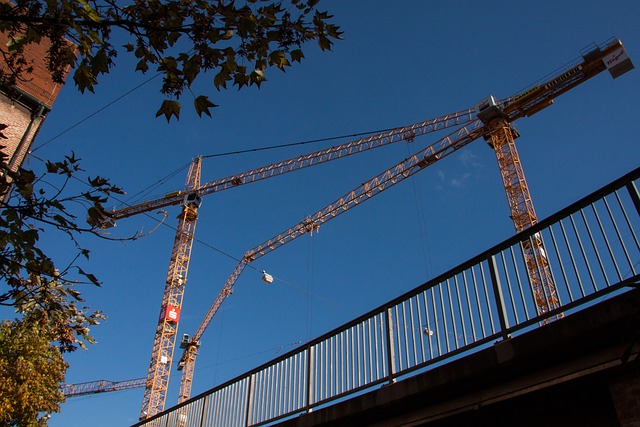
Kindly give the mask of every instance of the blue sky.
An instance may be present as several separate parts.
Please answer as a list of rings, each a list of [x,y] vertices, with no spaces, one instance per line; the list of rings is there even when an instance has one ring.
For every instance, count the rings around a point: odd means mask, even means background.
[[[133,73],[133,61],[122,54],[114,71],[100,82],[95,94],[80,95],[70,84],[63,89],[35,144],[39,158],[52,158],[74,151],[91,175],[104,175],[133,195],[187,165],[196,156],[278,145],[402,126],[472,106],[489,95],[501,98],[515,94],[578,56],[583,47],[620,37],[634,62],[640,66],[640,4],[634,0],[610,2],[592,0],[511,2],[503,1],[322,1],[320,6],[335,14],[334,20],[345,32],[330,54],[308,45],[304,62],[283,73],[273,69],[261,89],[215,93],[211,77],[199,83],[200,92],[207,92],[218,105],[213,119],[199,119],[186,104],[179,123],[153,117],[161,101],[156,78],[85,121],[81,121],[151,77]],[[479,140],[322,227],[313,237],[306,236],[266,256],[245,272],[203,337],[192,394],[203,392],[363,313],[445,271],[514,234],[494,154],[484,142]],[[209,196],[201,206],[179,332],[192,334],[243,253],[313,213],[375,175],[443,135],[437,134]],[[637,167],[640,156],[636,128],[639,118],[640,73],[636,69],[614,81],[605,72],[556,100],[555,105],[530,118],[520,119],[518,149],[539,219],[545,217]],[[99,343],[69,356],[68,383],[106,379],[115,381],[146,376],[174,234],[170,227],[161,227],[144,238],[126,243],[86,240],[92,256],[86,268],[98,275],[103,287],[82,289],[88,304],[105,312],[109,319],[93,331]],[[138,419],[143,389],[70,399],[50,421],[51,427],[132,425]],[[206,159],[201,170],[204,182],[342,142],[335,141],[298,147]],[[141,229],[151,231],[156,223],[146,216],[121,220],[110,236],[124,238]],[[184,168],[148,197],[159,196],[182,187],[187,174]],[[57,251],[61,264],[71,256],[62,240],[42,241]],[[166,406],[176,404],[179,375],[174,369]],[[277,278],[269,287],[260,282],[260,269]],[[178,207],[169,209],[168,225],[175,226]]]

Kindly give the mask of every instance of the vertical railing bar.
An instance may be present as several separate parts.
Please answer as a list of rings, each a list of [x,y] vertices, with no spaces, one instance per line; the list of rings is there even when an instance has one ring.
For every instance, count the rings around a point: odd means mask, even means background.
[[[456,350],[460,348],[458,328],[458,323],[459,317],[463,314],[461,313],[456,314],[453,308],[454,303],[453,296],[451,292],[451,279],[447,279],[447,297],[449,300],[449,313],[451,317],[451,323],[453,327],[453,349]],[[453,278],[455,281],[456,277],[454,274]]]
[[[284,372],[286,368],[286,360],[282,360],[282,361],[276,364],[277,368],[276,373],[277,371],[277,390],[276,397],[275,412],[274,417],[280,416],[283,412],[283,397],[286,392],[285,389],[286,384],[284,381]]]
[[[370,372],[368,354],[367,350],[369,341],[368,340],[368,321],[362,320],[358,325],[358,344],[359,354],[358,358],[359,362],[359,386],[363,385],[368,383],[369,379],[368,373]],[[369,320],[370,318],[366,319]]]
[[[207,404],[209,396],[204,396],[202,399],[202,403],[200,416],[200,420],[199,427],[203,427],[204,425],[204,421],[205,415],[207,408]]]
[[[315,363],[314,356],[316,345],[308,345],[307,367],[306,371],[307,373],[306,384],[307,388],[306,403],[305,408],[306,412],[310,412],[311,405],[315,403],[315,380],[317,371],[315,369]]]
[[[227,394],[227,389],[226,387],[222,389],[221,389],[219,393],[219,397],[220,405],[219,409],[220,413],[220,419],[223,420],[224,424],[228,424],[227,419],[228,414],[227,407],[228,403]]]
[[[618,222],[613,215],[613,213],[607,199],[605,197],[604,202],[610,219],[614,228],[615,232],[624,254],[628,265],[631,271],[635,270],[634,269],[633,264],[628,250],[626,244],[619,227]],[[625,276],[624,274],[620,275],[624,278]],[[617,193],[613,194],[617,197]]]
[[[273,365],[272,397],[271,414],[271,419],[279,415],[280,397],[281,397],[280,388],[281,385],[280,380],[281,362],[280,362]]]
[[[349,387],[348,383],[349,383],[348,369],[347,365],[348,361],[348,330],[341,332],[342,341],[341,339],[341,346],[340,350],[338,354],[340,360],[339,365],[342,370],[340,376],[343,380],[341,387],[336,391],[336,394],[339,394],[343,392]]]
[[[451,291],[451,285],[450,278],[446,280],[447,285],[446,289],[447,293],[446,294],[448,299],[450,312],[449,312],[452,325],[453,329],[453,337],[452,335],[453,349],[459,348],[458,343],[458,328],[456,320],[457,320],[454,309],[453,304],[453,299]]]
[[[453,280],[454,278],[454,285],[456,298],[458,307],[457,306],[462,332],[462,336],[464,345],[467,345],[467,338],[465,320],[464,315],[464,311],[462,306],[462,302],[460,296],[459,283],[458,279],[458,275],[454,275]],[[458,337],[457,340],[458,342]]]
[[[427,295],[428,290],[426,290],[422,293],[423,297],[423,301],[425,309],[425,325],[428,329],[427,334],[427,340],[429,348],[429,360],[433,359],[433,351],[432,338],[433,334],[428,331],[433,331],[433,327],[430,321],[429,308],[428,300]],[[432,290],[434,288],[431,288],[431,292]]]
[[[225,424],[231,426],[233,418],[233,414],[231,409],[233,404],[233,393],[230,392],[233,390],[233,383],[222,390],[224,390],[223,394],[224,398],[223,397],[224,405],[224,416]]]
[[[280,400],[281,404],[280,409],[278,416],[287,413],[287,396],[289,393],[289,387],[288,376],[290,367],[289,367],[291,359],[287,358],[282,361],[281,377],[280,392],[281,396]]]
[[[362,323],[358,323],[356,326],[356,338],[355,343],[356,341],[357,365],[357,381],[358,379],[357,388],[363,384],[362,377],[363,371],[366,366],[362,362],[362,358],[363,354],[362,349],[363,344],[362,337]]]
[[[581,297],[584,297],[586,294],[583,283],[578,266],[577,265],[575,257],[572,250],[570,241],[566,233],[566,230],[562,221],[560,221],[561,228],[563,232],[563,236],[565,240],[572,264],[581,293]],[[575,226],[571,217],[568,218],[573,225],[575,231]]]
[[[285,414],[290,412],[293,405],[292,403],[295,398],[295,394],[297,390],[296,386],[295,369],[297,354],[293,354],[293,355],[286,359],[287,361],[286,367],[284,395],[284,412]]]
[[[540,239],[543,245],[542,251],[543,251],[542,255],[547,261],[547,267],[549,271],[550,277],[551,282],[555,288],[556,299],[559,306],[563,306],[562,296],[560,292],[558,292],[558,286],[556,282],[553,263],[551,261],[549,257],[549,251],[545,249],[546,245],[541,231],[539,234],[540,235]],[[545,292],[545,297],[551,306],[553,303],[548,298],[552,295],[547,295],[547,292]],[[545,228],[551,232],[551,225]],[[540,272],[544,272],[543,270]]]
[[[495,255],[493,255],[487,259],[491,271],[489,271],[493,288],[499,322],[503,339],[507,339],[508,335],[507,331],[508,327],[507,319],[505,311],[504,298],[502,293],[502,289],[495,259]]]
[[[352,375],[354,379],[354,384],[352,384],[352,389],[358,387],[359,383],[359,344],[358,335],[359,331],[358,329],[358,325],[354,325],[352,335],[352,363],[354,372]]]
[[[260,398],[261,389],[260,384],[260,374],[261,373],[257,372],[252,375],[253,376],[252,383],[252,388],[251,395],[252,393],[251,406],[251,410],[249,413],[250,421],[248,425],[252,425],[257,422],[259,418],[260,406],[261,401]]]
[[[570,302],[573,302],[574,300],[569,281],[567,276],[566,271],[562,257],[555,234],[552,226],[548,228],[550,235],[554,250],[558,260],[558,264],[563,278],[564,283],[570,299]],[[560,294],[558,291],[558,299],[560,302]],[[557,280],[556,285],[557,287]]]
[[[371,353],[371,377],[373,381],[377,381],[379,378],[378,374],[379,370],[378,363],[383,350],[378,347],[378,342],[377,338],[378,332],[377,321],[379,313],[371,317],[371,332],[370,345],[372,350]]]
[[[220,395],[220,391],[219,391],[215,393],[215,403],[214,418],[219,419],[223,416],[221,414],[222,412],[221,408],[222,402],[222,400]]]
[[[487,281],[485,273],[484,265],[483,261],[479,263],[483,287],[487,304],[489,317],[491,328],[491,332],[492,334],[497,332],[494,319],[493,312],[489,303],[490,298],[489,293],[487,286]],[[491,265],[488,258],[485,261],[490,265]],[[495,301],[495,295],[494,298]]]
[[[287,361],[285,375],[284,410],[285,414],[290,412],[293,406],[292,402],[295,397],[296,390],[295,373],[295,366],[297,354],[295,354],[290,357],[286,359]]]
[[[334,355],[336,343],[339,339],[339,334],[333,337],[326,340],[326,349],[325,347],[326,356],[324,361],[323,368],[325,370],[326,382],[324,389],[324,394],[323,399],[329,398],[332,394],[332,388],[334,387],[335,383],[333,376],[338,367],[334,365]]]
[[[311,350],[311,346],[307,346],[305,350],[300,354],[300,358],[299,363],[300,364],[299,371],[298,383],[300,384],[300,390],[298,404],[299,405],[298,409],[306,409],[307,405],[309,388],[308,386],[310,379],[308,369],[309,360],[308,355]]]
[[[331,381],[329,388],[329,396],[333,396],[339,393],[342,386],[342,381],[344,378],[344,369],[341,360],[344,338],[344,332],[340,332],[331,348],[332,350],[331,357],[332,362],[329,366],[329,370],[333,366],[335,366],[332,371],[332,375],[330,375]]]
[[[606,286],[610,286],[610,282],[606,274],[600,254],[596,243],[594,238],[594,234],[592,231],[583,209],[580,212],[586,227],[590,243],[594,251],[598,265],[603,276],[605,281]],[[598,290],[597,282],[594,282],[594,286],[595,290]],[[594,209],[593,204],[591,204],[592,211]]]
[[[394,306],[395,316],[395,323],[396,333],[394,336],[396,346],[395,347],[397,354],[396,360],[397,366],[396,365],[397,372],[403,372],[404,368],[403,364],[404,360],[402,352],[402,336],[405,336],[401,332],[401,327],[404,327],[404,319],[398,314],[399,306],[398,304]]]
[[[297,409],[303,409],[306,407],[308,388],[307,368],[308,360],[307,354],[309,353],[310,349],[308,346],[305,350],[301,351],[300,356],[298,360],[298,366],[297,379],[299,390],[297,404]]]
[[[344,343],[345,343],[344,354],[344,363],[346,382],[346,388],[343,390],[339,390],[342,392],[346,392],[347,390],[351,390],[353,383],[353,379],[352,377],[353,373],[353,369],[351,369],[351,348],[349,344],[349,339],[351,336],[350,331],[348,328],[345,332]]]
[[[426,359],[425,354],[424,331],[424,326],[425,322],[423,322],[422,315],[423,311],[420,304],[420,298],[416,294],[416,302],[417,308],[418,322],[419,328],[418,335],[420,342],[420,363],[424,363]],[[420,292],[424,300],[424,295],[426,291]],[[426,307],[425,308],[425,312],[427,312]]]
[[[265,387],[265,394],[264,401],[265,399],[264,416],[264,420],[267,420],[271,418],[272,411],[273,405],[273,389],[272,382],[273,366],[271,366],[266,370]]]
[[[264,375],[262,379],[262,412],[261,416],[260,421],[269,420],[269,408],[271,407],[271,403],[269,400],[271,395],[270,391],[269,382],[269,378],[271,369],[269,367],[264,370]]]
[[[394,343],[392,318],[391,309],[387,307],[386,312],[386,339],[387,361],[387,367],[388,381],[391,385],[391,383],[395,382],[395,354]]]
[[[317,378],[317,384],[315,384],[315,390],[313,394],[314,399],[310,401],[314,404],[324,399],[324,395],[323,391],[325,386],[326,377],[325,379],[325,372],[324,365],[326,364],[324,355],[325,349],[325,342],[324,340],[318,343],[318,350],[315,354],[318,360],[315,362],[316,372],[315,378]]]
[[[591,266],[586,254],[584,245],[580,236],[577,230],[576,224],[572,217],[570,217],[572,225],[578,241],[580,250],[588,272],[590,277],[592,286],[595,291],[597,289],[597,285],[592,271]],[[584,222],[584,218],[581,209],[580,213]]]
[[[416,329],[415,324],[415,320],[413,304],[413,296],[408,299],[409,303],[409,321],[411,325],[410,334],[411,339],[412,343],[413,355],[413,360],[411,366],[415,366],[417,363],[417,343],[415,331]]]
[[[626,222],[638,250],[640,250],[640,240],[636,234],[633,226],[631,222],[630,218],[624,205],[620,199],[617,193],[616,194],[617,199],[623,213]],[[636,208],[636,212],[639,216],[640,214],[638,210],[640,206],[639,204],[640,202],[637,202],[638,198],[637,190],[633,184],[631,186],[627,184],[627,190],[631,198],[633,203]]]
[[[303,387],[299,380],[299,373],[302,366],[298,366],[300,362],[301,353],[297,353],[292,356],[290,363],[289,382],[290,386],[289,391],[287,394],[289,396],[287,400],[288,402],[288,407],[287,412],[291,412],[292,410],[300,408],[300,404],[301,398],[300,394]]]
[[[634,181],[630,181],[626,183],[626,187],[629,194],[636,209],[637,214],[640,216],[640,194],[638,190]]]
[[[239,393],[238,391],[240,384],[237,382],[233,383],[234,387],[232,387],[232,394],[233,398],[229,399],[231,403],[230,406],[230,410],[232,422],[232,425],[236,425],[239,426],[239,412],[238,412],[241,408],[239,397]],[[238,405],[233,404],[238,402]]]
[[[364,320],[358,323],[358,345],[359,381],[359,386],[369,383],[368,374],[370,370],[368,362],[369,362],[367,349],[368,347],[368,320],[371,318],[367,318],[367,321]]]
[[[268,397],[268,391],[267,393],[268,385],[268,368],[261,371],[261,383],[260,381],[261,389],[261,402],[259,416],[259,422],[263,421],[267,419]]]
[[[513,291],[510,276],[508,271],[506,259],[503,251],[500,252],[500,257],[506,283],[505,287],[509,296],[509,299],[511,303],[511,308],[514,316],[515,324],[520,324],[517,307],[513,295]],[[526,260],[524,252],[521,245],[519,245],[522,254],[526,264]],[[533,282],[530,276],[529,278],[530,287]]]
[[[350,349],[346,355],[348,359],[348,364],[350,371],[351,383],[349,387],[346,391],[352,390],[354,388],[356,375],[355,364],[355,356],[356,350],[354,346],[354,339],[355,331],[353,327],[347,330],[351,332],[349,337],[350,339]]]
[[[233,415],[232,406],[233,408],[233,384],[224,388],[225,402],[225,419],[227,425],[232,425]]]
[[[476,271],[475,273],[476,265],[471,266],[471,278],[474,289],[474,291],[476,302],[476,306],[478,313],[478,319],[480,323],[481,339],[486,337],[485,323],[480,300],[480,294],[481,290],[479,289],[476,277]]]
[[[525,316],[526,319],[530,319],[529,311],[526,303],[527,299],[524,294],[524,291],[522,281],[515,254],[512,245],[509,249],[509,251],[514,268],[514,272],[521,300],[522,299]],[[516,311],[515,305],[513,310]],[[525,269],[526,267],[526,259],[525,261]],[[516,316],[516,322],[517,320],[517,314]]]
[[[405,369],[409,368],[410,364],[410,355],[408,333],[408,329],[409,327],[406,306],[405,307],[406,301],[403,301],[400,306],[401,315],[402,321],[402,333],[404,340],[404,349],[403,353],[404,359],[404,364],[399,371],[400,372],[404,371]]]
[[[329,383],[330,385],[328,374],[328,367],[330,364],[330,353],[329,355],[330,338],[323,341],[322,359],[322,363],[320,366],[324,380],[324,381],[320,390],[321,395],[317,401],[322,401],[328,397]]]
[[[601,233],[605,242],[608,253],[611,260],[615,268],[616,273],[618,281],[622,281],[622,275],[618,265],[616,257],[614,253],[606,231],[602,225],[602,221],[594,203],[592,206],[593,211],[595,216]],[[606,199],[603,198],[604,204],[607,211],[610,214],[608,207],[606,203]]]
[[[447,312],[445,306],[445,300],[443,292],[444,287],[447,282],[445,281],[440,283],[439,289],[441,301],[441,307],[442,311],[443,319],[442,318],[445,333],[446,353],[448,353],[451,351],[450,348],[449,337],[448,322],[451,316],[446,314]]]
[[[268,419],[275,417],[277,409],[277,402],[278,394],[277,390],[278,384],[277,376],[278,374],[278,364],[274,364],[276,365],[271,365],[269,386],[270,390],[269,418]]]
[[[380,379],[380,371],[379,369],[380,359],[384,360],[384,346],[380,347],[379,339],[378,314],[373,318],[374,324],[374,343],[373,345],[375,350],[374,354],[375,366],[375,371],[376,373],[375,378],[376,380]]]
[[[373,381],[373,365],[372,342],[372,327],[373,315],[372,317],[367,318],[366,325],[363,325],[363,356],[365,367],[365,383],[369,383]]]
[[[252,424],[254,424],[261,421],[263,416],[264,394],[264,370],[260,371],[261,372],[256,372],[255,377],[254,384],[255,396],[253,405],[254,409],[252,415]]]
[[[477,339],[477,336],[474,318],[472,308],[471,300],[469,292],[469,284],[467,280],[467,276],[466,272],[467,270],[462,271],[463,287],[465,292],[466,300],[466,304],[469,321],[469,324],[471,328],[471,334],[470,338],[472,338],[474,343]]]
[[[227,387],[224,388],[224,400],[225,404],[224,409],[225,416],[224,417],[226,425],[233,426],[233,413],[232,409],[233,405],[233,392],[232,394],[233,387],[233,383]]]
[[[432,288],[432,302],[434,314],[434,321],[436,325],[436,338],[438,350],[438,356],[441,356],[443,354],[442,350],[441,341],[440,337],[439,316],[436,304],[435,292],[435,288]],[[445,342],[448,348],[448,343],[446,343],[447,335],[447,329],[446,320],[444,317],[445,313],[442,296],[442,281],[438,285],[438,293],[440,296],[440,307],[443,318],[444,326],[443,324]]]

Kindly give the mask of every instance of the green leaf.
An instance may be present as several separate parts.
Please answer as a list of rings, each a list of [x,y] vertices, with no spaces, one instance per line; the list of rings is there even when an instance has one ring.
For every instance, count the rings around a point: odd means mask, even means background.
[[[164,115],[169,123],[173,115],[179,120],[180,108],[181,108],[180,103],[174,100],[164,100],[160,108],[156,113],[156,117]]]
[[[147,63],[146,59],[141,59],[138,63],[135,70],[137,71],[141,71],[143,74],[147,72],[145,71],[148,71],[149,67]]]
[[[81,64],[76,70],[74,74],[74,81],[76,85],[82,94],[86,89],[93,93],[94,91],[94,85],[97,84],[97,81],[89,66],[86,64]]]
[[[322,51],[331,50],[331,46],[333,43],[325,36],[319,36],[318,39],[318,44]]]
[[[198,96],[194,101],[195,110],[200,118],[203,112],[204,113],[211,117],[211,113],[209,110],[218,106],[210,101],[207,96]]]
[[[226,82],[231,79],[230,78],[228,71],[223,67],[216,75],[214,78],[214,85],[219,91],[221,87],[225,89],[226,89]]]
[[[294,50],[293,49],[290,53],[291,61],[297,62],[301,62],[301,59],[304,58],[304,54],[303,54],[302,50],[298,49]]]

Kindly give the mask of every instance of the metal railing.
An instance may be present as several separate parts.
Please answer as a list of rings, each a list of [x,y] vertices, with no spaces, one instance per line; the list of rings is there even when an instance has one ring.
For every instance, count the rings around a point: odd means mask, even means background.
[[[639,168],[519,234],[440,276],[380,307],[278,358],[135,426],[171,427],[196,426],[258,426],[272,423],[395,381],[491,345],[499,340],[522,333],[592,304],[607,294],[624,292],[627,285],[640,282],[640,199],[636,183],[640,178]],[[537,311],[523,251],[527,240],[541,239],[557,293],[559,309],[540,315]]]

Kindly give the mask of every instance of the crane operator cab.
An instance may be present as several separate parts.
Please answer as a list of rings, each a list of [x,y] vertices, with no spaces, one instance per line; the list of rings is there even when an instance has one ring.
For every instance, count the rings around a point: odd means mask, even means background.
[[[489,96],[489,97],[481,101],[475,105],[475,110],[477,118],[481,120],[485,124],[489,123],[493,119],[502,116],[502,111],[500,107],[493,96]]]
[[[198,208],[200,207],[202,203],[202,199],[197,193],[194,192],[186,194],[183,200],[183,205],[186,206]]]

